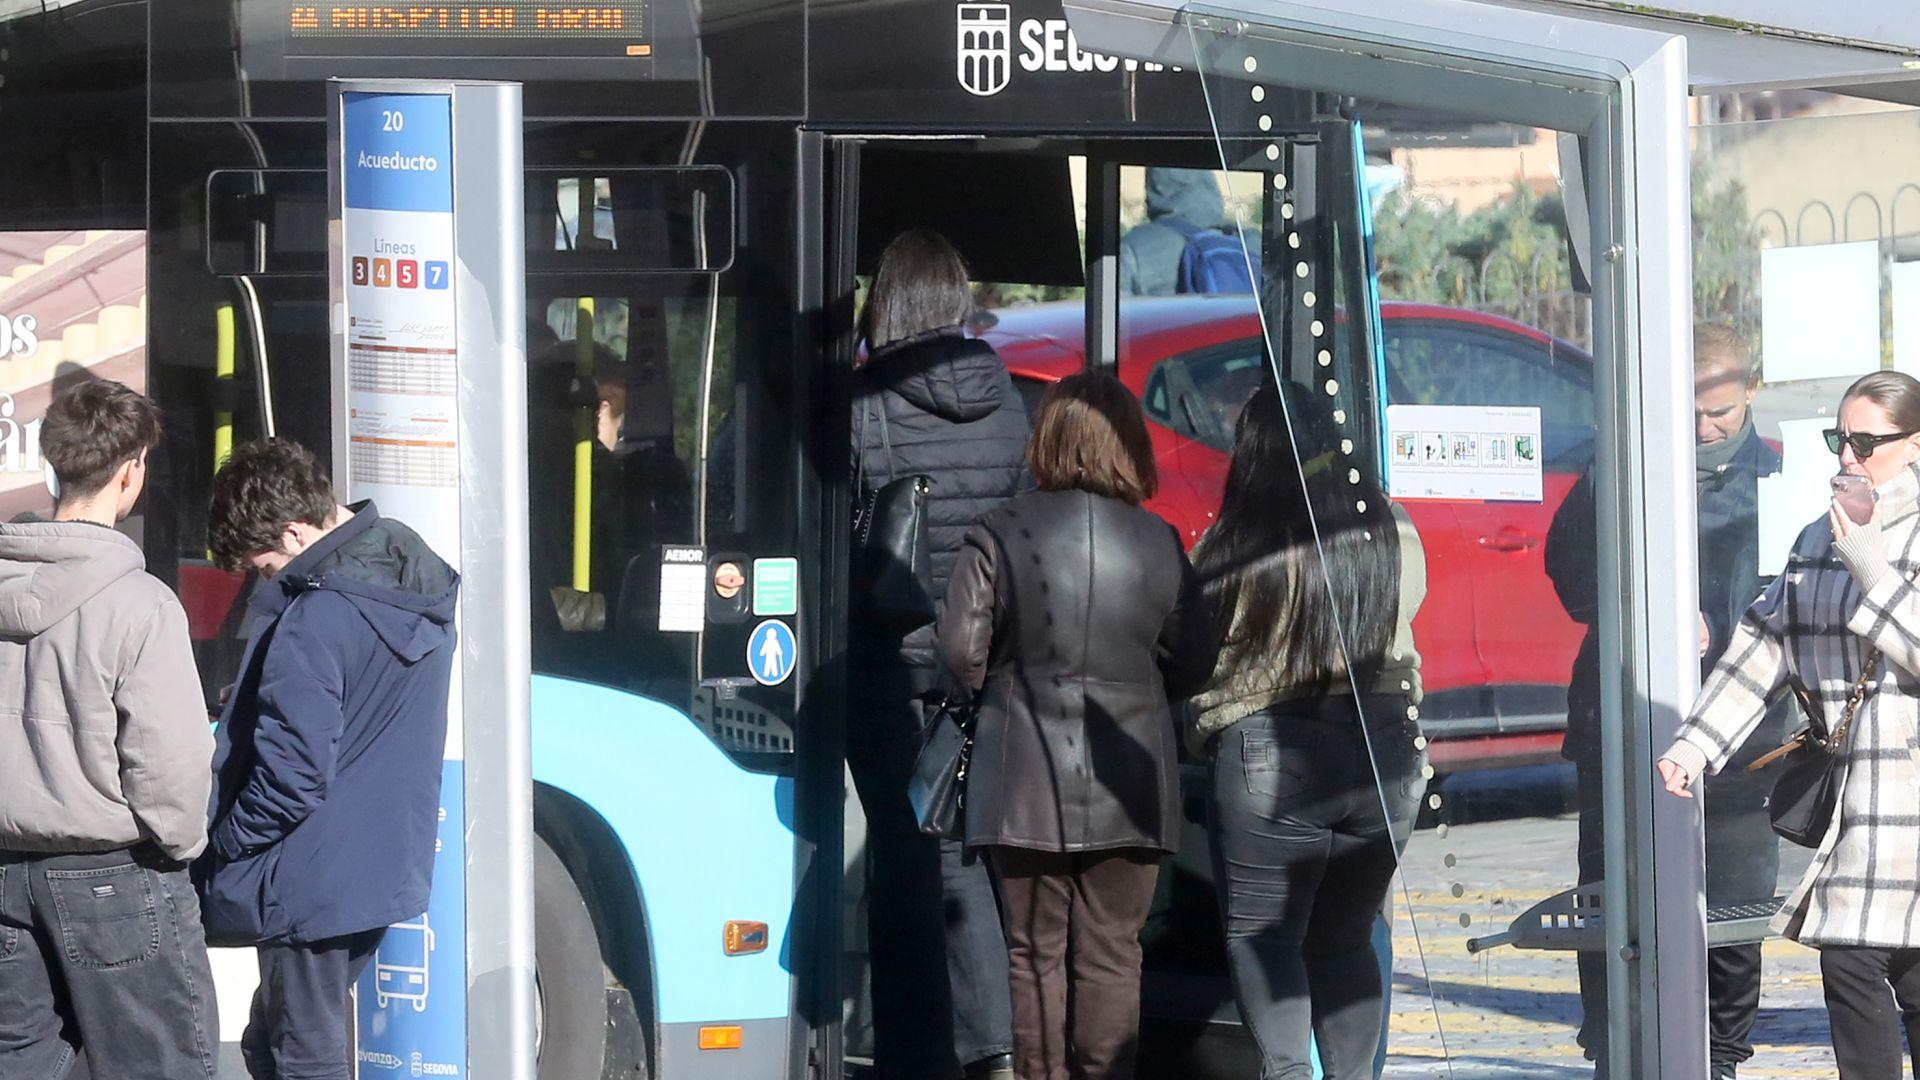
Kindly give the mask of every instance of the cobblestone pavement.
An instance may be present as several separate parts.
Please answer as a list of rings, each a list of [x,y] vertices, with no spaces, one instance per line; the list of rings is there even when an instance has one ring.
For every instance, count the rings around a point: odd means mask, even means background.
[[[1467,939],[1497,932],[1531,905],[1574,883],[1576,825],[1571,815],[1480,823],[1415,833],[1403,861],[1403,878],[1394,911],[1395,968],[1387,1076],[1397,1078],[1586,1080],[1595,1071],[1574,1041],[1581,1010],[1574,953],[1504,948],[1468,954]],[[1831,1077],[1835,1074],[1814,951],[1775,938],[1764,946],[1765,982],[1754,1037],[1756,1056],[1739,1070],[1742,1078]],[[1781,869],[1782,892],[1796,880],[1802,858]]]

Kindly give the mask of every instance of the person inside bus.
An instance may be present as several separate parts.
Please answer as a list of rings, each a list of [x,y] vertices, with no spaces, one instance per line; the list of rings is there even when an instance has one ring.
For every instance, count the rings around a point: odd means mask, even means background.
[[[1781,455],[1755,433],[1750,407],[1758,379],[1757,367],[1740,335],[1725,324],[1701,323],[1694,330],[1695,446],[1702,676],[1707,676],[1724,653],[1745,608],[1764,588],[1759,569],[1758,481],[1781,470]],[[1596,533],[1594,483],[1590,470],[1570,492],[1549,529],[1544,564],[1568,616],[1587,628],[1568,685],[1568,725],[1561,755],[1575,764],[1578,806],[1577,860],[1580,885],[1604,880],[1598,640],[1599,597],[1594,551]],[[1783,698],[1770,709],[1757,734],[1729,767],[1707,780],[1705,808],[1706,888],[1709,907],[1771,901],[1778,873],[1778,842],[1770,827],[1767,809],[1772,774],[1749,772],[1745,766],[1783,738],[1792,704]],[[1707,956],[1709,1052],[1713,1080],[1730,1079],[1753,1052],[1750,1038],[1762,992],[1762,949],[1756,942],[1715,948]],[[1606,957],[1600,952],[1582,951],[1577,959],[1583,1012],[1578,1041],[1596,1065],[1596,1078],[1608,1076]]]
[[[1194,558],[1223,641],[1218,666],[1193,700],[1189,747],[1212,762],[1209,836],[1236,999],[1261,1055],[1264,1080],[1313,1076],[1311,1037],[1328,1080],[1371,1080],[1382,1032],[1383,982],[1373,929],[1424,792],[1425,749],[1416,714],[1422,686],[1411,623],[1426,594],[1426,556],[1409,517],[1372,483],[1356,479],[1336,450],[1343,439],[1325,398],[1299,388],[1287,396],[1269,381],[1240,410],[1219,518],[1195,546]]]
[[[606,345],[595,343],[591,384],[577,376],[577,345],[570,340],[553,343],[532,358],[529,395],[530,541],[534,647],[539,670],[618,685],[647,666],[632,653],[648,635],[627,635],[637,640],[617,641],[622,605],[631,606],[643,598],[624,595],[626,583],[647,578],[629,573],[634,560],[665,535],[679,535],[692,526],[688,477],[669,449],[624,437],[627,365]],[[584,420],[591,419],[591,486],[588,589],[579,589],[573,575],[576,525],[574,511],[575,452]]]
[[[1920,753],[1914,738],[1920,715],[1920,600],[1912,554],[1920,541],[1920,382],[1903,372],[1879,371],[1856,380],[1840,401],[1836,426],[1825,433],[1843,474],[1827,514],[1801,530],[1781,575],[1746,609],[1672,744],[1657,761],[1659,778],[1670,793],[1687,799],[1704,773],[1726,771],[1767,719],[1774,698],[1791,690],[1807,693],[1819,733],[1839,736],[1844,772],[1836,807],[1803,877],[1773,921],[1772,930],[1819,951],[1824,993],[1840,1080],[1875,1080],[1903,1075],[1902,1036],[1920,1068],[1920,791]],[[1774,764],[1760,771],[1771,782],[1786,765]]]
[[[1120,254],[1120,285],[1123,295],[1168,296],[1179,291],[1180,265],[1189,242],[1197,233],[1220,228],[1225,216],[1225,206],[1217,175],[1214,171],[1154,166],[1144,169],[1147,220],[1128,230],[1122,238]]]
[[[1141,505],[1156,492],[1157,472],[1141,406],[1125,386],[1109,374],[1081,373],[1060,380],[1043,397],[1027,458],[1039,488],[987,514],[967,535],[947,590],[937,633],[943,660],[981,701],[966,784],[964,835],[968,848],[985,850],[999,886],[1013,986],[1015,1072],[1023,1080],[1126,1080],[1134,1076],[1141,1000],[1142,932],[1164,856],[1176,850],[1181,826],[1177,732],[1170,703],[1196,690],[1213,669],[1216,645],[1212,620],[1175,528]]]
[[[848,762],[868,820],[871,877],[868,894],[876,1071],[883,1076],[919,1080],[964,1074],[1006,1077],[1012,1045],[1007,960],[996,902],[986,866],[958,843],[921,834],[906,795],[923,719],[922,697],[936,687],[939,672],[931,625],[903,636],[876,630],[855,603],[851,616]],[[952,245],[935,233],[914,229],[892,239],[881,256],[863,316],[868,355],[854,377],[852,420],[854,472],[867,490],[898,476],[925,475],[934,481],[928,499],[931,587],[940,596],[968,528],[984,513],[1031,486],[1024,459],[1030,421],[1006,366],[989,345],[964,334],[974,307],[966,266]]]

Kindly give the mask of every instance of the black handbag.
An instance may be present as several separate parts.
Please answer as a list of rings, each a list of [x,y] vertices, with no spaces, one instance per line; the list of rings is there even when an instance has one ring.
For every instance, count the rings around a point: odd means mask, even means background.
[[[852,574],[854,609],[861,621],[883,631],[904,635],[934,622],[937,610],[931,586],[931,563],[927,502],[934,481],[924,474],[896,477],[884,405],[877,405],[881,439],[887,464],[886,482],[876,482],[865,467],[865,454],[860,455],[856,491],[861,498],[853,535]],[[862,411],[863,451],[868,412]],[[870,397],[869,410],[876,408]]]
[[[950,696],[940,702],[922,730],[920,746],[908,784],[908,797],[919,828],[924,834],[958,840],[963,830],[964,793],[977,706],[970,701],[962,701]]]
[[[1870,650],[1861,674],[1852,689],[1839,723],[1823,738],[1818,732],[1825,727],[1812,693],[1797,685],[1792,689],[1809,721],[1780,746],[1756,759],[1747,769],[1754,772],[1784,758],[1784,770],[1775,782],[1768,807],[1773,830],[1783,838],[1804,847],[1820,848],[1835,814],[1845,781],[1845,743],[1860,707],[1868,693],[1881,658],[1878,650]]]

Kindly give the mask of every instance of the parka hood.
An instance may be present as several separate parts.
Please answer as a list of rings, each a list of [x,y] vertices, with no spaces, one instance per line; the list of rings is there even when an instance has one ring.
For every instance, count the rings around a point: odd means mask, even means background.
[[[253,606],[264,614],[278,613],[300,593],[317,590],[333,591],[350,601],[394,654],[409,662],[417,661],[447,640],[452,631],[459,577],[414,531],[398,521],[381,518],[371,501],[350,507],[354,515],[293,561],[254,594]]]
[[[1197,228],[1206,229],[1219,226],[1224,219],[1225,209],[1222,193],[1213,173],[1203,170],[1158,167],[1146,169],[1146,203],[1150,220],[1158,220],[1164,217],[1178,217]]]
[[[85,522],[33,522],[0,525],[0,634],[17,637],[35,637],[63,619],[121,577],[145,570],[144,555],[134,541],[113,529]]]
[[[1005,364],[987,342],[966,337],[959,326],[932,331],[893,343],[874,351],[861,373],[872,387],[893,390],[919,409],[953,422],[966,423],[981,419],[1000,409],[1008,379]]]

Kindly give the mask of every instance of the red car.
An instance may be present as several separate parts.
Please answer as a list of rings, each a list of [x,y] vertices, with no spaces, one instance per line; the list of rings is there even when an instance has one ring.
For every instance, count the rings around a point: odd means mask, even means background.
[[[1544,569],[1544,544],[1554,513],[1591,459],[1594,434],[1592,357],[1576,346],[1506,318],[1447,307],[1387,302],[1382,308],[1390,403],[1540,407],[1545,497],[1542,503],[1412,500],[1403,503],[1421,535],[1429,566],[1429,594],[1414,623],[1426,691],[1421,713],[1436,770],[1457,772],[1556,758],[1565,725],[1566,687],[1583,629],[1566,617]],[[1159,495],[1148,505],[1176,526],[1190,545],[1213,520],[1225,479],[1233,416],[1264,375],[1266,360],[1259,320],[1248,297],[1131,298],[1122,306],[1119,375],[1145,404],[1162,481]],[[1001,309],[981,336],[996,347],[1032,403],[1050,382],[1083,368],[1084,307],[1072,302]]]

